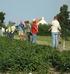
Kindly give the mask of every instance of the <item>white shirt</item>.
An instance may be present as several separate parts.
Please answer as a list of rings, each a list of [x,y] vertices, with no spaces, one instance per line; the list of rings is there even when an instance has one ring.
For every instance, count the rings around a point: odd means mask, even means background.
[[[2,32],[5,32],[5,28],[1,27],[3,28],[1,28]]]
[[[56,19],[52,21],[51,32],[59,32],[60,29],[61,31],[60,23],[59,25],[58,19],[57,21]]]
[[[11,26],[12,33],[15,31],[16,27],[15,26]]]

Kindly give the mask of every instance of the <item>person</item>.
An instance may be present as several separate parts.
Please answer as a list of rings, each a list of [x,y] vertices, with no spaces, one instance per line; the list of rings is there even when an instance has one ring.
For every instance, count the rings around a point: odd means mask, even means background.
[[[27,20],[28,21],[24,21],[26,27],[25,32],[26,30],[26,37],[28,41],[31,41],[30,34],[31,36],[31,26],[29,21]]]
[[[3,36],[4,36],[5,30],[6,29],[2,27],[0,30],[0,35]]]
[[[19,26],[18,24],[19,36],[20,40],[25,40],[25,35],[24,30],[24,26],[23,22],[20,22]]]
[[[32,43],[36,43],[36,39],[38,31],[38,24],[37,20],[33,20],[31,29],[32,37]]]
[[[6,30],[7,37],[11,39],[13,39],[14,36],[12,30],[11,26],[9,26]]]
[[[53,48],[57,48],[58,47],[59,39],[59,34],[61,29],[60,24],[57,17],[53,17],[55,18],[52,20],[50,31],[51,29],[52,39],[52,46]]]

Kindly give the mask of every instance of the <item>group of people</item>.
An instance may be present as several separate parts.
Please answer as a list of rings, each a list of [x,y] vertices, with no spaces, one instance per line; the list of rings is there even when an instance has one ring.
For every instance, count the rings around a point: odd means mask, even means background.
[[[50,29],[48,30],[51,31],[51,36],[52,36],[52,46],[53,48],[57,48],[59,43],[60,31],[61,31],[61,27],[57,17],[55,16],[54,19],[52,20]],[[24,22],[26,24],[24,25],[26,27],[25,29],[26,29],[26,35],[27,35],[27,38],[29,42],[31,39],[32,43],[36,43],[36,37],[38,32],[38,20],[33,20],[32,24],[30,25],[29,21],[26,21]],[[23,37],[21,36],[22,34],[20,35],[20,37]],[[24,35],[23,35],[24,36]],[[31,36],[31,37],[30,37]],[[22,39],[22,38],[21,39]]]
[[[7,37],[11,39],[14,38],[14,33],[16,29],[17,28],[13,25],[14,26],[10,26],[6,29],[5,33],[6,32]]]
[[[37,20],[33,20],[31,24],[27,19],[27,21],[21,22],[20,23],[18,26],[19,32],[19,36],[20,40],[24,40],[27,39],[27,40],[33,42],[31,43],[36,43],[36,36],[38,32],[38,24]]]
[[[31,24],[29,20],[27,20],[23,22],[21,21],[19,25],[18,26],[18,33],[20,40],[28,40],[29,42],[36,43],[36,39],[38,31],[38,24],[39,26],[38,21],[39,20],[35,19],[31,22]],[[51,23],[51,27],[50,27],[49,31],[51,31],[52,41],[52,46],[53,48],[57,48],[59,43],[59,39],[60,35],[61,27],[57,17],[54,17],[54,18]],[[10,38],[14,35],[15,28],[13,25],[11,28],[10,30],[10,26],[6,31],[7,32],[9,33],[7,33]],[[14,31],[11,32],[11,29]]]

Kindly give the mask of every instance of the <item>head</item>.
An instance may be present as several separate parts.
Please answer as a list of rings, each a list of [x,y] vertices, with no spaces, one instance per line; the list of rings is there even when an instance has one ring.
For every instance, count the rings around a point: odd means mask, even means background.
[[[58,17],[56,16],[54,16],[54,20],[57,19],[58,21]]]
[[[23,22],[26,24],[29,24],[30,22],[28,20]]]
[[[35,21],[32,22],[33,25],[36,25],[37,23],[36,19]]]
[[[20,24],[24,24],[24,22],[22,21],[20,21]]]
[[[38,20],[39,21],[36,17],[36,19],[33,19],[32,23],[35,24],[39,25],[38,24]]]

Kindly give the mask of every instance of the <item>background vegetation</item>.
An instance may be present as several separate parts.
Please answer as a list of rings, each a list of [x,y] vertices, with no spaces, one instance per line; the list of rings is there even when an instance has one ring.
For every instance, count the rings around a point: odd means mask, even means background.
[[[39,31],[38,35],[43,36],[50,36],[51,34],[50,30],[49,32],[50,25],[42,24],[44,25],[40,24],[39,27]]]

